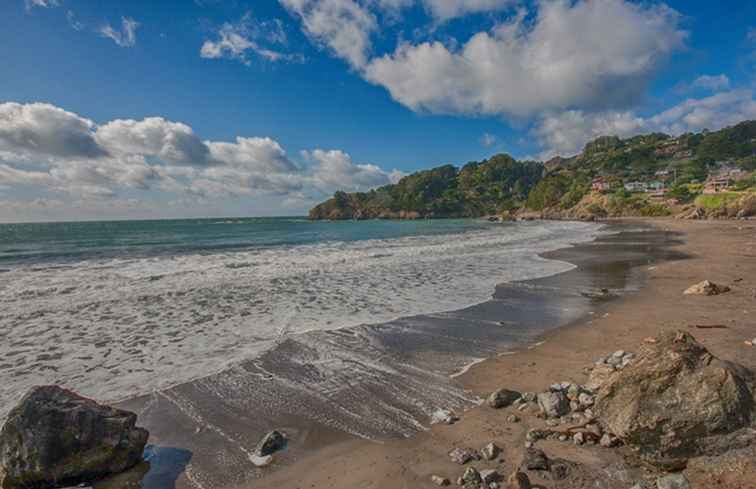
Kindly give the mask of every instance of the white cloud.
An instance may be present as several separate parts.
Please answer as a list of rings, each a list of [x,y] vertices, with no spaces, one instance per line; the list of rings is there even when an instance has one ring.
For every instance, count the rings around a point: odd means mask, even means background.
[[[696,132],[704,129],[715,130],[747,120],[756,119],[756,101],[751,90],[733,90],[698,99],[688,99],[660,113],[645,118],[631,111],[612,111],[592,113],[576,110],[563,112],[543,117],[539,122],[533,132],[544,149],[541,158],[546,159],[557,155],[568,156],[573,155],[581,151],[585,143],[600,136],[611,135],[626,137],[649,132],[662,132],[672,135],[678,135],[688,132]]]
[[[479,32],[459,49],[453,49],[439,42],[426,42],[415,45],[402,42],[395,52],[372,60],[364,69],[365,79],[387,88],[395,100],[414,110],[441,113],[527,116],[545,110],[625,106],[639,99],[662,61],[683,44],[686,34],[678,28],[678,14],[665,6],[648,7],[619,0],[580,0],[573,4],[565,0],[548,0],[540,3],[535,21],[531,25],[525,22],[526,12],[522,11],[513,20],[498,26],[491,32]]]
[[[305,33],[313,40],[330,48],[336,55],[350,63],[352,67],[359,68],[366,64],[371,48],[370,34],[377,29],[376,18],[370,10],[353,0],[278,0],[287,10],[301,19]]]
[[[703,75],[694,80],[691,86],[694,88],[699,88],[713,91],[717,91],[727,89],[730,87],[730,80],[725,74],[721,74],[716,76],[708,75]]]
[[[54,7],[58,7],[60,4],[59,0],[25,0],[25,4],[27,11],[35,7],[49,8]]]
[[[494,145],[497,141],[497,137],[491,134],[486,132],[481,136],[480,141],[481,144],[486,147],[490,147]]]
[[[508,7],[516,3],[516,0],[422,0],[426,8],[437,20],[444,21],[452,18],[464,16],[468,14],[500,10]]]
[[[191,127],[181,123],[171,122],[159,117],[151,117],[140,121],[130,120],[114,120],[98,128],[95,135],[96,139],[102,146],[120,154],[133,154],[156,157],[173,164],[204,165],[208,163],[209,149],[194,133]]]
[[[373,164],[355,164],[352,160],[350,155],[339,150],[327,150],[317,149],[303,152],[305,158],[314,164],[313,175],[314,185],[325,193],[330,193],[336,190],[355,191],[361,191],[395,182],[398,175],[395,170],[392,176]]]
[[[218,40],[206,40],[201,47],[200,54],[201,58],[214,59],[225,58],[236,59],[246,64],[251,64],[247,53],[252,52],[270,61],[291,60],[299,60],[301,56],[284,53],[282,51],[261,45],[259,41],[264,40],[269,43],[276,44],[285,44],[288,39],[279,20],[260,22],[255,22],[248,12],[238,23],[224,23],[217,32]]]
[[[37,103],[28,104],[4,103],[0,105],[0,150],[38,156],[55,156],[63,158],[75,157],[90,158],[106,155],[107,151],[98,144],[92,135],[93,122],[49,104]]]
[[[70,27],[76,31],[80,31],[84,29],[85,25],[77,19],[74,12],[70,10],[67,10],[66,17]]]
[[[133,47],[136,43],[136,31],[140,24],[132,18],[126,17],[122,17],[122,25],[120,31],[115,29],[108,23],[99,29],[99,33],[103,36],[112,39],[119,47]]]
[[[364,190],[393,181],[401,176],[400,172],[387,173],[375,165],[353,163],[349,155],[337,150],[326,151],[317,149],[304,153],[306,165],[296,165],[277,141],[263,137],[238,137],[232,142],[201,140],[188,125],[153,116],[142,120],[118,119],[99,125],[88,119],[49,104],[1,103],[0,108],[0,188],[24,189],[36,197],[50,198],[53,193],[79,199],[123,199],[136,192],[147,198],[155,198],[166,193],[212,199],[235,197],[257,198],[267,196],[284,196],[281,201],[314,203],[338,189]]]

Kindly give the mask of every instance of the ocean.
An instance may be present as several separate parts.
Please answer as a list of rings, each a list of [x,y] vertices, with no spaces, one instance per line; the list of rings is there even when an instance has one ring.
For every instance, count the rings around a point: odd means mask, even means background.
[[[304,218],[235,218],[145,221],[20,224],[0,224],[0,379],[0,418],[31,385],[55,383],[108,403],[146,395],[223,372],[268,353],[289,339],[311,332],[333,331],[386,322],[411,316],[439,314],[490,300],[497,284],[555,275],[573,268],[569,263],[541,258],[538,254],[596,238],[602,227],[593,223],[545,222],[492,223],[474,220],[310,222]]]

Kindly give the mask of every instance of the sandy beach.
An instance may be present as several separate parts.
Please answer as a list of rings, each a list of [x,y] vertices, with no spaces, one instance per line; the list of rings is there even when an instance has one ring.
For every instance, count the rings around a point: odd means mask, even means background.
[[[756,350],[743,342],[756,336],[756,225],[747,221],[693,221],[653,220],[644,222],[678,236],[670,250],[688,257],[651,264],[635,263],[634,271],[645,276],[645,284],[639,291],[605,304],[596,303],[586,318],[541,336],[538,342],[513,354],[501,355],[475,365],[457,379],[471,392],[483,398],[496,388],[505,387],[521,391],[543,391],[552,383],[566,380],[583,384],[586,379],[585,368],[597,358],[617,350],[636,351],[646,337],[668,330],[687,330],[717,357],[737,362],[752,369],[756,368]],[[435,487],[430,477],[437,474],[455,481],[463,469],[449,461],[447,453],[454,447],[480,448],[492,440],[504,449],[499,461],[475,463],[478,468],[495,468],[506,476],[520,465],[527,429],[545,426],[542,419],[525,414],[519,423],[506,422],[513,409],[494,410],[480,405],[460,414],[461,420],[453,425],[435,425],[431,430],[410,438],[375,442],[353,439],[333,443],[314,451],[288,454],[286,466],[274,467],[253,487],[276,488],[404,488]],[[545,440],[538,445],[552,457],[557,456],[581,464],[569,479],[560,482],[530,479],[547,487],[630,488],[636,481],[655,475],[640,467],[623,463],[623,449],[581,446]],[[753,479],[756,469],[752,449],[744,449],[713,460],[702,458],[691,460],[685,473],[694,488],[724,487],[733,488],[756,487]],[[681,293],[689,286],[705,279],[729,285],[733,291],[716,297],[685,296]]]

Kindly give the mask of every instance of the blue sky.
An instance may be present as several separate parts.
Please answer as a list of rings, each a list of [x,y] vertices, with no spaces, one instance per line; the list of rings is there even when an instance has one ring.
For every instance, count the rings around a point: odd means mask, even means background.
[[[393,181],[404,173],[445,163],[462,164],[500,152],[537,159],[574,154],[589,140],[601,134],[629,135],[656,130],[672,133],[721,127],[756,115],[753,94],[756,65],[756,2],[634,2],[623,0],[258,0],[212,0],[101,2],[78,0],[5,0],[0,7],[0,200],[0,221],[299,214],[337,189],[362,190]]]

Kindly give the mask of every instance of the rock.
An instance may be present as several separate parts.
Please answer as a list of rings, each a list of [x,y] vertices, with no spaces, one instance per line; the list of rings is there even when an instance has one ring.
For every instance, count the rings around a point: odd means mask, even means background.
[[[507,407],[513,404],[516,400],[521,398],[521,394],[518,392],[504,388],[502,388],[490,394],[487,400],[487,404],[491,407],[497,409]]]
[[[551,391],[538,394],[537,399],[540,410],[546,417],[557,418],[566,414],[569,412],[570,408],[569,402],[566,397],[562,392],[555,392]]]
[[[579,405],[582,407],[588,407],[593,405],[594,403],[594,396],[584,392],[579,394],[578,399]]]
[[[463,465],[472,460],[479,460],[480,456],[477,451],[467,448],[454,448],[449,454],[450,460],[455,463]]]
[[[570,462],[563,460],[553,460],[550,464],[550,468],[551,478],[556,481],[567,479],[572,471],[572,466]]]
[[[528,477],[524,472],[516,471],[511,474],[507,480],[506,489],[531,489],[532,486]]]
[[[573,437],[573,441],[575,445],[581,445],[585,443],[585,437],[583,433],[581,432],[577,432],[579,433],[575,433]]]
[[[679,472],[675,474],[670,474],[660,478],[656,480],[656,485],[657,489],[689,489],[690,487],[688,482],[685,476]]]
[[[549,470],[549,461],[547,456],[542,450],[534,448],[529,448],[525,450],[522,466],[528,470]]]
[[[481,454],[484,459],[489,461],[493,460],[497,457],[501,450],[495,443],[491,442],[481,449]]]
[[[485,470],[480,471],[480,477],[483,483],[488,484],[498,482],[501,478],[500,474],[496,470],[491,469]]]
[[[754,403],[750,390],[751,374],[744,367],[720,360],[713,356],[688,333],[680,331],[661,335],[655,343],[646,344],[631,365],[611,376],[600,388],[595,402],[598,419],[605,430],[615,435],[648,463],[663,469],[672,470],[683,468],[690,457],[702,454],[714,454],[730,447],[727,435],[749,425]]]
[[[522,394],[522,396],[523,400],[527,402],[536,402],[536,394],[533,392],[526,392]]]
[[[517,415],[512,414],[512,415],[507,416],[506,421],[512,423],[517,423],[521,420],[520,419]]]
[[[474,467],[468,467],[464,472],[462,476],[461,475],[462,480],[465,485],[479,485],[482,481],[480,474]]]
[[[431,475],[431,480],[435,485],[440,486],[446,486],[450,485],[450,482],[448,478],[443,477],[436,475]]]
[[[445,409],[437,409],[431,416],[430,424],[437,424],[441,423],[449,425],[453,424],[460,420],[451,410]]]
[[[613,447],[616,442],[616,439],[606,432],[601,438],[600,440],[600,444],[602,447],[609,448]]]
[[[134,427],[138,416],[133,413],[102,405],[57,386],[34,387],[9,414],[0,434],[0,487],[7,489],[54,486],[59,483],[74,484],[90,482],[102,477],[122,472],[141,462],[143,450],[149,435],[146,429]]]
[[[568,440],[568,439],[567,435],[563,434],[558,437],[559,441],[564,442]]]
[[[596,365],[591,372],[588,380],[585,386],[588,390],[594,391],[598,390],[616,371],[615,368],[607,364]]]
[[[571,401],[577,401],[581,392],[580,386],[576,384],[571,384],[568,388],[566,392],[566,394],[567,398]]]
[[[684,291],[684,295],[703,295],[707,296],[718,295],[730,291],[730,287],[718,285],[708,280],[705,280],[701,282],[690,287]]]
[[[255,456],[260,457],[265,457],[273,454],[273,453],[282,449],[286,446],[287,440],[284,434],[278,431],[274,430],[265,435],[261,441],[258,444],[254,452]]]

